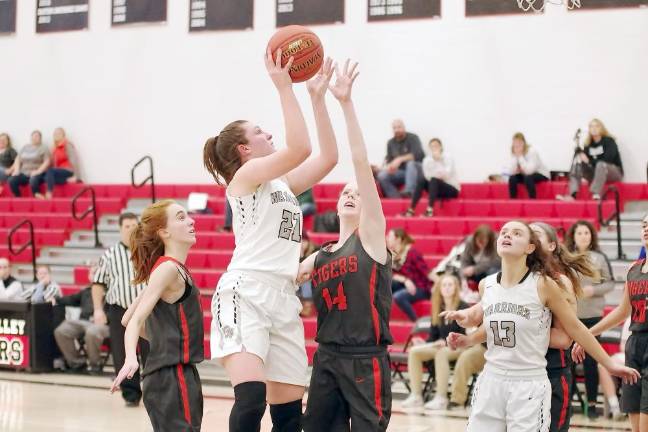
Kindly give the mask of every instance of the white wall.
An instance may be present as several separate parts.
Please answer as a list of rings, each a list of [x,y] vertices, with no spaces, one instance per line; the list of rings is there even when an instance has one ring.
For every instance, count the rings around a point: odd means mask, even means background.
[[[443,19],[367,24],[365,0],[347,0],[346,24],[315,27],[327,53],[342,61],[347,55],[360,61],[361,71],[355,95],[371,159],[378,163],[383,157],[392,117],[402,117],[411,131],[418,133],[424,142],[437,135],[456,158],[462,181],[479,181],[492,172],[499,172],[513,133],[522,130],[552,169],[567,169],[572,150],[571,137],[577,127],[585,127],[591,117],[601,117],[620,144],[628,181],[645,181],[645,165],[648,158],[648,9],[569,13],[560,7],[549,8],[544,15],[465,19],[462,0],[443,0]],[[255,31],[188,34],[188,0],[169,0],[167,24],[110,28],[110,1],[91,0],[89,30],[57,34],[35,34],[35,0],[19,0],[17,34],[0,38],[0,129],[8,131],[19,146],[27,141],[31,129],[42,128],[50,142],[52,128],[62,124],[80,149],[88,182],[128,182],[130,165],[146,152],[154,155],[159,182],[210,182],[200,162],[204,138],[216,134],[227,121],[240,118],[251,119],[276,135],[275,142],[281,142],[282,121],[277,97],[264,71],[262,58],[266,42],[274,30],[274,0],[255,0]],[[332,98],[329,102],[342,150],[340,163],[327,181],[349,180],[351,169],[341,115]],[[312,116],[303,85],[296,88],[312,127]]]

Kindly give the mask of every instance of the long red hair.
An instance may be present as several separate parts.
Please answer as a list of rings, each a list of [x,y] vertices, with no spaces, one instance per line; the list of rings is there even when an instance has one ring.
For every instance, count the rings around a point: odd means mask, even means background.
[[[164,244],[158,233],[159,229],[164,229],[167,225],[167,215],[166,211],[169,206],[176,202],[172,200],[162,200],[151,205],[146,208],[141,216],[141,220],[135,230],[131,235],[132,260],[135,276],[133,283],[136,284],[147,282],[154,265],[161,256],[165,254]]]

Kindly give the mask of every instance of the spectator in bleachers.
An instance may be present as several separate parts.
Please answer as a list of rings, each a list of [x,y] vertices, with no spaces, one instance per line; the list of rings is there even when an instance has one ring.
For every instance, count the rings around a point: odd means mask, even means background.
[[[58,283],[52,280],[51,275],[50,267],[46,265],[38,265],[36,275],[38,282],[33,287],[25,291],[23,295],[25,300],[34,303],[53,302],[55,298],[61,296],[61,289]]]
[[[545,181],[549,180],[550,173],[543,163],[537,151],[529,146],[524,135],[520,132],[516,132],[512,138],[511,155],[508,168],[509,180],[508,179],[510,197],[514,199],[517,198],[517,190],[519,184],[525,184],[530,199],[536,199],[536,184]]]
[[[51,157],[47,147],[43,144],[41,131],[32,131],[31,138],[31,142],[21,148],[11,169],[11,176],[7,181],[14,196],[21,197],[20,186],[29,184],[34,197],[42,199],[45,197],[40,193],[39,188],[46,171],[50,165],[51,161]]]
[[[468,239],[463,253],[461,257],[461,266],[460,270],[461,276],[465,278],[471,288],[475,290],[481,279],[500,270],[501,262],[496,250],[496,234],[489,226],[484,224],[477,227],[474,233]]]
[[[593,119],[589,125],[589,132],[584,144],[584,148],[577,147],[574,156],[569,176],[569,195],[558,195],[556,198],[567,201],[574,201],[583,178],[589,183],[593,199],[599,200],[604,186],[608,182],[622,181],[624,175],[622,163],[618,147],[616,142],[599,119]]]
[[[600,276],[598,280],[581,276],[580,281],[583,291],[582,297],[578,299],[577,308],[578,318],[587,328],[591,328],[601,320],[606,302],[604,296],[614,288],[614,281],[610,264],[607,257],[599,248],[597,232],[593,225],[587,221],[581,220],[572,225],[568,230],[565,240],[565,245],[570,252],[587,253],[595,269],[599,272]],[[584,361],[585,384],[589,406],[588,416],[593,419],[597,417],[596,406],[596,398],[598,393],[599,377],[596,360],[588,354]]]
[[[415,187],[421,171],[420,163],[425,156],[418,136],[412,133],[407,132],[404,124],[402,120],[397,119],[392,122],[393,136],[387,143],[387,152],[384,166],[377,175],[377,179],[381,187],[384,196],[388,198],[409,197],[413,195]],[[403,191],[400,194],[397,188],[404,185]]]
[[[421,391],[423,364],[428,361],[434,360],[435,369],[436,393],[433,399],[424,405],[425,409],[436,410],[445,410],[448,405],[447,395],[450,370],[450,362],[458,359],[463,350],[452,351],[446,344],[446,338],[450,332],[458,332],[465,333],[464,329],[459,326],[456,321],[447,321],[440,317],[439,312],[447,310],[457,310],[467,308],[466,304],[460,300],[460,281],[455,275],[443,275],[433,289],[430,334],[425,344],[420,340],[409,350],[408,363],[408,369],[411,393],[407,399],[402,403],[402,408],[417,408],[423,406],[423,400]]]
[[[11,262],[6,258],[0,258],[0,301],[23,301],[23,287],[22,283],[11,276]]]
[[[606,369],[600,365],[598,367],[599,377],[606,404],[609,408],[609,416],[616,421],[625,418],[625,414],[621,412],[620,404],[617,394],[618,386],[620,386],[620,381],[614,379]],[[621,365],[625,365],[625,346],[631,333],[629,329],[631,323],[631,319],[629,316],[624,323],[622,329],[619,347],[619,351],[611,356],[614,361]]]
[[[415,209],[422,195],[424,188],[428,193],[428,206],[423,216],[429,217],[433,215],[434,202],[438,199],[458,198],[460,186],[457,176],[454,163],[451,157],[445,154],[441,140],[437,138],[432,138],[429,143],[430,155],[425,156],[422,163],[422,175],[419,176],[411,201],[410,208],[405,212],[405,216],[410,216],[414,215]]]
[[[16,158],[17,154],[16,150],[12,147],[11,143],[11,139],[7,133],[0,133],[0,194],[2,194],[4,184],[7,180],[11,173],[10,169],[14,163]]]
[[[75,146],[67,139],[64,129],[59,127],[55,129],[53,136],[54,142],[52,150],[52,163],[45,173],[44,177],[39,177],[39,188],[43,181],[46,183],[46,190],[45,199],[51,199],[55,185],[61,185],[67,183],[75,183],[79,178],[79,163]]]
[[[102,370],[101,352],[100,350],[104,340],[109,337],[109,328],[107,324],[94,323],[94,309],[92,295],[92,287],[88,286],[74,294],[56,298],[55,304],[80,308],[80,314],[78,319],[66,319],[55,329],[54,334],[57,344],[63,355],[67,364],[69,372],[83,372],[87,370],[92,375],[99,375]],[[82,355],[75,342],[81,339],[83,340],[83,345],[87,358]],[[89,270],[89,280],[92,280],[98,264],[93,263]]]
[[[412,305],[417,302],[426,299],[430,297],[430,291],[431,283],[427,276],[429,271],[428,266],[420,252],[412,246],[414,241],[405,230],[401,228],[389,230],[386,240],[387,246],[393,253],[392,270],[393,270],[392,285],[393,299],[396,305],[408,316],[411,321],[416,321],[417,317]]]

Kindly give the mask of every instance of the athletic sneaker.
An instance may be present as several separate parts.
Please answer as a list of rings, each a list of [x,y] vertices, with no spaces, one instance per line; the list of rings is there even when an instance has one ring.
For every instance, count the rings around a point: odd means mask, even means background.
[[[448,399],[443,397],[437,396],[435,396],[432,400],[428,402],[424,405],[424,409],[433,411],[446,410],[448,406]]]
[[[423,406],[423,401],[422,397],[414,394],[410,394],[401,404],[401,408],[405,410],[408,409],[415,409],[422,408]]]

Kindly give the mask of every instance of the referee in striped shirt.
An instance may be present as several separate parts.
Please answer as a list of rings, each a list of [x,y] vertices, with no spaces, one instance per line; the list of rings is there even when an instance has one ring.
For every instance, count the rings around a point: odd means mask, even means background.
[[[138,217],[132,213],[122,213],[119,218],[120,242],[106,251],[101,259],[92,281],[92,296],[94,308],[94,324],[104,324],[108,323],[110,332],[111,350],[116,371],[121,370],[125,360],[125,352],[124,339],[125,329],[121,322],[123,316],[127,309],[145,286],[144,284],[133,285],[134,273],[131,260],[130,239],[131,234],[138,225]],[[131,379],[125,379],[121,384],[122,396],[126,402],[126,406],[133,407],[138,406],[142,397],[142,392],[140,384],[140,375],[138,371]],[[140,339],[139,347],[142,358],[140,364],[144,365],[148,350],[148,344],[144,339]],[[104,311],[104,300],[107,305],[107,317]]]

